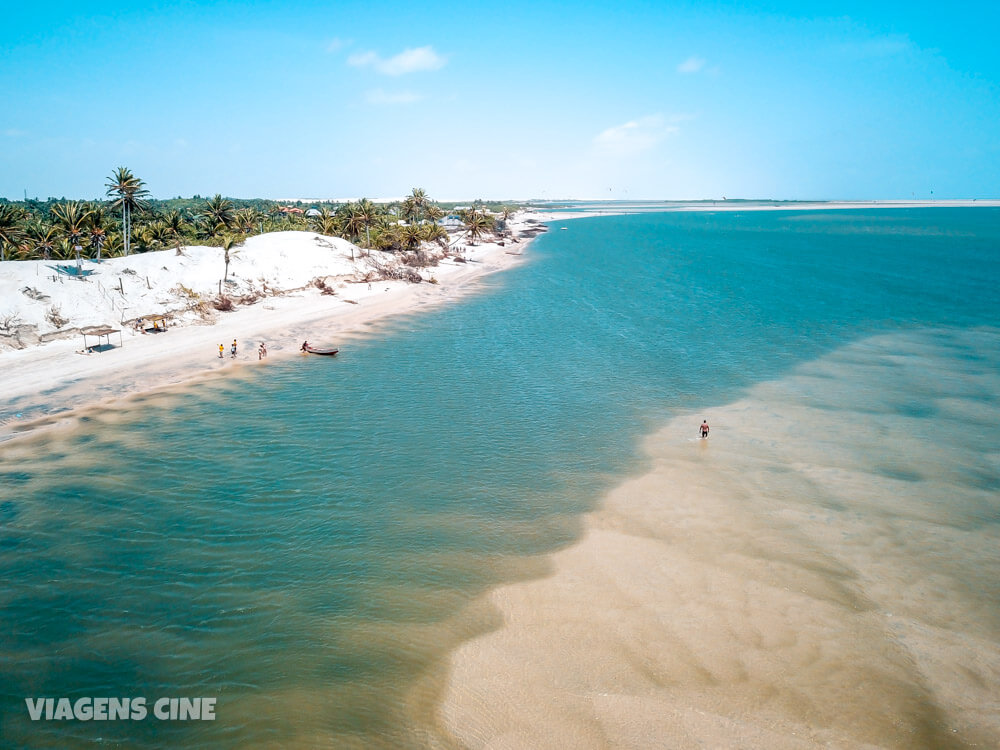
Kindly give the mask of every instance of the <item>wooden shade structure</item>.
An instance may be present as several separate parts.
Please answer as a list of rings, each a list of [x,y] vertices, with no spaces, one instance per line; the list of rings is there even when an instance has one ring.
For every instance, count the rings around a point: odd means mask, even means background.
[[[119,333],[120,346],[123,345],[121,330],[105,326],[82,327],[81,332],[84,338],[84,350],[91,350],[101,346],[101,339],[105,337],[108,346],[111,346],[109,337],[115,333]],[[87,337],[96,337],[98,343],[88,346],[87,341]]]

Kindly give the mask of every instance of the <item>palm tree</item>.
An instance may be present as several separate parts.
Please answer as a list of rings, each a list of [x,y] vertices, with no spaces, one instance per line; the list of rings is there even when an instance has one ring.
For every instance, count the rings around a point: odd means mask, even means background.
[[[142,231],[142,239],[146,246],[152,249],[158,249],[166,247],[174,237],[167,223],[163,221],[155,221],[145,226]]]
[[[9,247],[13,252],[24,238],[25,234],[22,224],[25,212],[19,207],[9,203],[0,203],[0,261],[6,260],[5,250]]]
[[[472,245],[476,245],[476,240],[481,238],[485,234],[494,231],[495,225],[495,220],[482,208],[474,205],[472,209],[461,212],[460,217],[466,228],[467,233],[471,240]]]
[[[426,208],[431,202],[431,200],[423,189],[417,188],[413,188],[410,195],[408,198],[415,210],[418,216],[423,213]]]
[[[424,232],[419,224],[411,222],[401,227],[401,239],[404,246],[411,251],[418,249],[424,238]]]
[[[318,233],[329,236],[335,235],[340,227],[336,215],[326,206],[319,208],[319,212],[309,217],[309,223],[311,228]]]
[[[363,213],[356,202],[349,202],[337,210],[341,217],[341,223],[342,229],[346,236],[345,238],[354,242],[358,241],[361,231],[365,227]]]
[[[90,246],[96,249],[96,257],[99,262],[102,257],[102,249],[107,239],[105,210],[103,206],[99,205],[91,209],[87,224],[87,233],[90,238]]]
[[[86,205],[77,201],[70,201],[54,205],[50,212],[56,223],[63,230],[65,238],[76,255],[77,264],[79,267],[80,259],[79,251],[81,238],[86,230],[88,219],[92,212]]]
[[[423,240],[427,242],[436,242],[443,248],[447,248],[448,242],[450,238],[448,232],[440,225],[435,222],[424,227],[424,233]]]
[[[432,222],[436,223],[445,216],[445,212],[438,206],[432,203],[427,205],[424,211],[425,218]]]
[[[259,211],[252,207],[246,207],[236,211],[233,216],[232,223],[236,230],[245,237],[251,234],[258,225],[262,217]]]
[[[228,234],[223,237],[221,246],[224,254],[225,269],[224,276],[224,281],[228,281],[228,268],[233,257],[238,254],[238,250],[232,249],[242,244],[237,236]]]
[[[215,230],[213,234],[224,229],[229,229],[233,223],[234,215],[234,207],[232,202],[218,194],[204,202],[200,216],[208,224],[213,226]]]
[[[370,249],[371,243],[370,231],[377,218],[378,210],[374,203],[366,198],[362,198],[357,204],[357,209],[360,220],[365,229],[366,235],[366,244]]]
[[[170,229],[172,234],[177,235],[182,235],[188,222],[180,210],[171,210],[163,219]]]
[[[515,212],[516,209],[510,206],[504,206],[501,210],[499,222],[500,230],[505,233],[507,232],[507,226],[508,222]]]
[[[31,254],[36,254],[46,260],[50,259],[56,245],[58,234],[57,229],[51,225],[36,220],[28,224],[25,229],[26,239],[25,244]]]
[[[179,250],[182,246],[182,239],[187,222],[180,210],[172,210],[165,216],[164,221],[175,246]]]
[[[119,167],[108,179],[106,184],[108,196],[117,195],[117,199],[112,203],[113,207],[121,207],[122,213],[122,230],[124,253],[128,256],[131,246],[131,219],[133,212],[137,209],[141,210],[147,206],[144,199],[149,195],[149,191],[145,189],[143,181],[134,176],[130,170],[124,167]]]

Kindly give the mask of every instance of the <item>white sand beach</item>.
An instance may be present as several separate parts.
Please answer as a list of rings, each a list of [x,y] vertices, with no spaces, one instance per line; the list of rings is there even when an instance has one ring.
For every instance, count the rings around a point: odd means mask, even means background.
[[[56,266],[76,266],[74,261],[7,261],[0,264],[0,366],[4,373],[5,408],[0,415],[0,440],[59,421],[69,410],[109,403],[121,397],[252,364],[257,365],[297,353],[303,339],[315,345],[339,345],[348,334],[365,330],[376,321],[454,299],[475,289],[478,278],[520,262],[531,238],[544,229],[545,214],[522,212],[511,220],[511,238],[471,245],[456,235],[452,251],[435,266],[416,268],[424,282],[362,280],[373,271],[370,261],[389,264],[398,260],[389,254],[363,251],[346,241],[309,232],[281,232],[252,237],[232,255],[225,295],[248,301],[229,312],[213,310],[210,303],[222,287],[223,251],[216,247],[188,247],[113,258],[98,263],[83,261],[83,269],[94,272],[81,281],[58,272]],[[81,334],[94,327],[118,330],[104,339]],[[167,315],[166,330],[152,331],[154,315]],[[130,323],[141,316],[149,332],[140,331]],[[266,343],[268,360],[258,360],[258,346]],[[238,345],[236,358],[229,356],[234,338]],[[328,294],[315,285],[317,281],[328,286]]]

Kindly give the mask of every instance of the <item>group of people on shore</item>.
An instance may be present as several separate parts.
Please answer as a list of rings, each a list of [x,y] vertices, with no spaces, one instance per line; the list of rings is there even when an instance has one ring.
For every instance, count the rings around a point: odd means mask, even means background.
[[[260,342],[258,349],[258,359],[261,360],[267,357],[267,348],[265,342]],[[238,346],[237,339],[234,338],[230,348],[231,358],[235,359],[238,351]],[[224,359],[225,345],[220,343],[218,357]]]

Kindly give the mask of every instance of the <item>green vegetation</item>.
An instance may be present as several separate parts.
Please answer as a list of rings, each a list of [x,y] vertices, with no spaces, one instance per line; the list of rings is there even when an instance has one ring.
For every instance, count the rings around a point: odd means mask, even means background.
[[[206,198],[196,195],[191,198],[151,199],[145,183],[125,167],[116,168],[106,180],[107,201],[84,201],[61,199],[9,201],[0,197],[0,260],[100,258],[195,245],[222,246],[225,256],[252,235],[281,231],[308,231],[345,238],[364,250],[374,249],[392,252],[411,252],[430,242],[446,248],[451,238],[440,222],[450,217],[453,228],[462,228],[471,245],[489,235],[504,236],[507,220],[516,207],[477,200],[470,205],[435,203],[423,189],[416,188],[402,201],[378,205],[367,199],[342,203],[279,203],[271,200],[226,198],[219,194]]]

